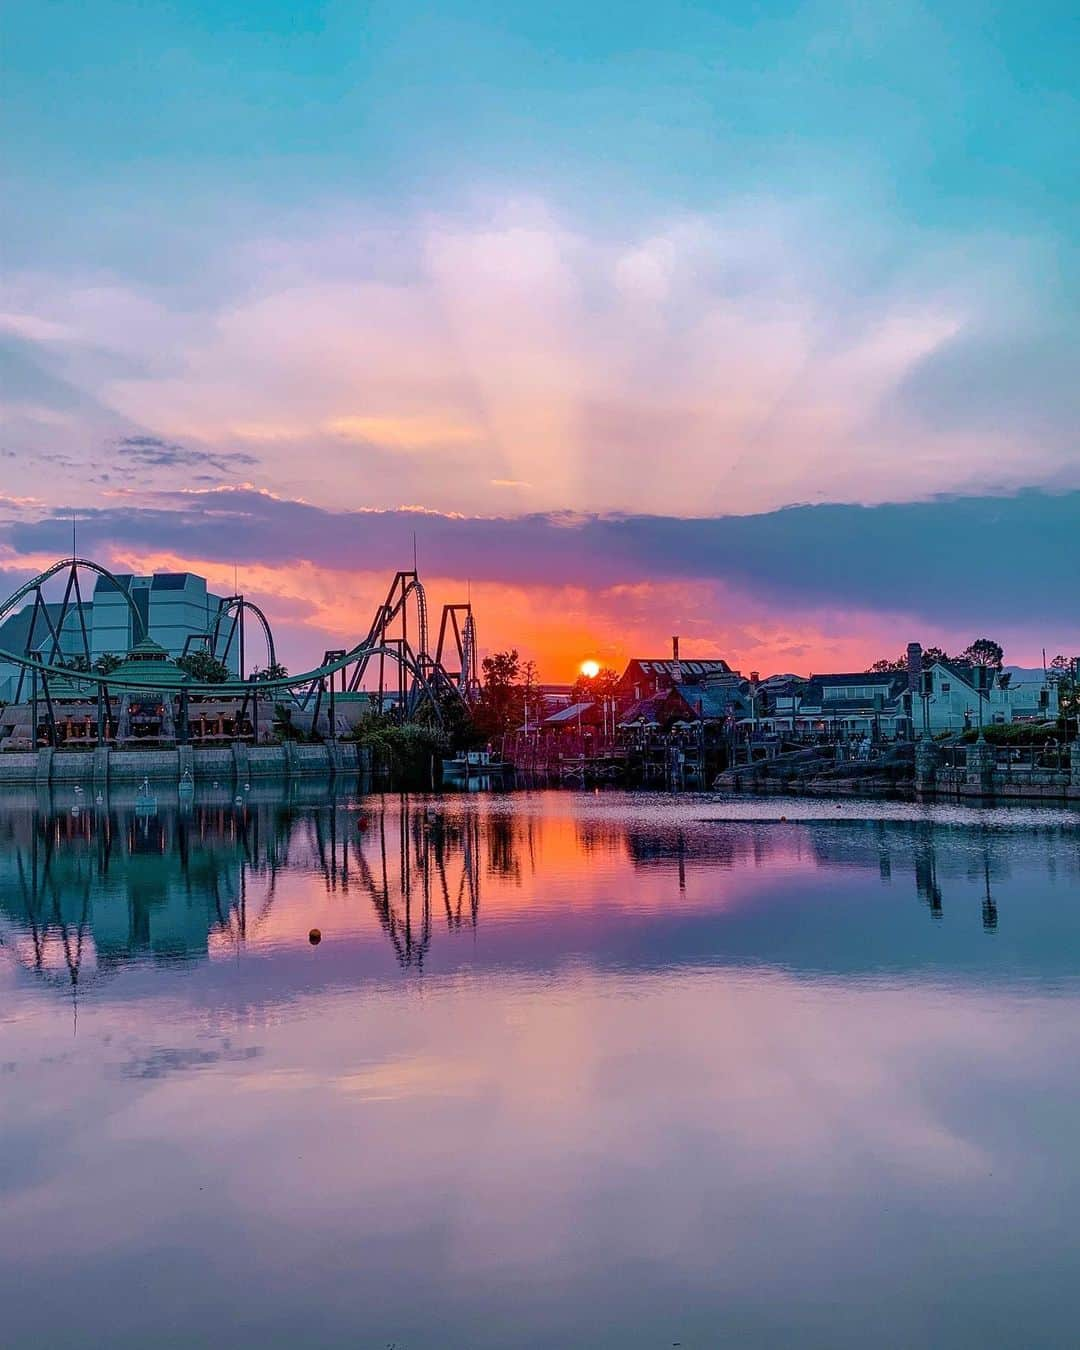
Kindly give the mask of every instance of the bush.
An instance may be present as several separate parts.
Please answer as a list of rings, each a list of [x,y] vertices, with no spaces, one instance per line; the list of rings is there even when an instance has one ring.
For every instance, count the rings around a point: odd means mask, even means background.
[[[448,736],[437,728],[416,723],[397,723],[380,714],[371,714],[356,724],[347,737],[362,747],[370,750],[374,764],[406,777],[428,779],[433,757],[441,759],[450,749]]]
[[[1013,722],[1006,724],[993,724],[984,726],[983,730],[986,741],[991,744],[1008,746],[1025,745],[1043,745],[1052,740],[1060,742],[1065,738],[1062,728],[1056,723]],[[973,744],[978,738],[978,729],[974,728],[964,732],[960,738],[962,744]]]

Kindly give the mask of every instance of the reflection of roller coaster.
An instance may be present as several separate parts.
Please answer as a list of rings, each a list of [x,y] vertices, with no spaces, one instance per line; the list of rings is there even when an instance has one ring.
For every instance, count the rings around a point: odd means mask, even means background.
[[[94,986],[134,960],[169,965],[207,959],[215,938],[239,949],[267,923],[273,911],[281,874],[290,869],[321,876],[327,894],[366,896],[400,966],[422,970],[435,928],[443,915],[447,931],[477,927],[484,837],[476,814],[448,815],[399,799],[365,815],[366,832],[355,829],[357,817],[332,799],[308,806],[281,800],[235,807],[223,793],[221,801],[203,800],[189,808],[140,817],[134,804],[24,810],[0,818],[0,945],[20,966],[48,984],[77,992]]]
[[[400,717],[413,718],[424,713],[440,721],[449,703],[471,702],[478,691],[476,630],[471,603],[444,604],[434,652],[431,648],[426,591],[416,571],[398,571],[362,638],[350,647],[326,650],[320,664],[298,674],[286,674],[278,664],[272,628],[263,610],[239,593],[223,599],[204,633],[188,633],[184,653],[200,648],[228,666],[235,664],[240,676],[212,682],[185,675],[156,645],[148,642],[147,623],[123,581],[98,563],[75,557],[60,560],[26,583],[0,605],[0,624],[25,605],[30,611],[18,650],[0,649],[0,659],[19,671],[13,704],[31,698],[43,716],[48,744],[59,744],[55,699],[62,694],[98,704],[96,740],[113,739],[113,697],[150,697],[159,705],[167,700],[177,742],[187,739],[186,703],[190,697],[238,701],[241,708],[232,725],[247,725],[250,700],[284,700],[312,713],[315,722],[324,708],[333,727],[336,695],[365,691],[379,710],[393,708]],[[127,660],[111,672],[94,662],[83,597],[88,573],[98,588],[103,582],[123,596],[129,610],[133,645]],[[249,671],[246,632],[252,620],[260,627],[266,654],[265,668]]]

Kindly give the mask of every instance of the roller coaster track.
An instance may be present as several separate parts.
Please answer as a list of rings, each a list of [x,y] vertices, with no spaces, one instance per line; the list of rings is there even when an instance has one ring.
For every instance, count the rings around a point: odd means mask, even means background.
[[[439,659],[428,654],[428,601],[417,573],[398,571],[385,601],[378,608],[366,634],[351,647],[327,653],[320,665],[299,673],[257,679],[228,679],[224,683],[192,680],[180,687],[188,695],[246,699],[256,693],[260,697],[289,693],[304,704],[328,689],[359,690],[372,662],[379,661],[379,690],[383,691],[385,662],[390,659],[399,669],[399,692],[409,715],[429,703],[438,715],[442,695],[469,697],[469,687],[448,674]],[[81,568],[107,580],[126,600],[132,615],[133,633],[145,637],[145,624],[129,592],[116,576],[94,561],[73,556],[61,560],[27,582],[0,605],[0,624],[33,594],[32,641],[39,614],[45,627],[48,650],[33,649],[29,640],[23,652],[0,648],[0,659],[21,668],[20,694],[24,675],[30,672],[38,681],[63,680],[91,692],[122,693],[161,689],[152,681],[75,669],[63,663],[61,636],[70,614],[77,614],[87,665],[91,654],[78,575]],[[251,609],[263,627],[272,664],[275,659],[272,632],[263,612],[242,597],[229,597],[214,626],[216,635],[231,609]],[[58,617],[52,618],[42,592],[44,584],[67,569],[68,579]],[[416,612],[416,647],[409,641],[407,604],[412,598]],[[467,655],[458,643],[464,667]],[[397,624],[400,635],[389,632]]]

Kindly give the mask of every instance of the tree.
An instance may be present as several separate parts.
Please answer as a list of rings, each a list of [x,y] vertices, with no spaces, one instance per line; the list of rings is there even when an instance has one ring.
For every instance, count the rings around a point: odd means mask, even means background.
[[[1000,644],[986,637],[980,637],[972,642],[960,655],[959,659],[972,665],[986,667],[998,671],[1002,669],[1004,652]]]
[[[264,669],[256,669],[252,672],[251,679],[258,681],[265,681],[281,679],[287,677],[288,671],[284,665],[276,661],[268,664]]]
[[[499,735],[521,724],[524,714],[524,689],[520,681],[522,666],[518,651],[513,649],[484,658],[482,664],[482,680],[479,700],[474,717],[478,730],[487,737]],[[534,678],[536,671],[529,669],[529,677]]]
[[[107,651],[96,659],[93,666],[95,672],[103,676],[110,675],[123,663],[123,659],[117,654]]]
[[[228,680],[231,673],[225,663],[214,657],[212,653],[204,649],[190,652],[178,658],[176,664],[196,682],[209,684],[222,683]]]
[[[1060,654],[1055,656],[1047,671],[1047,682],[1057,687],[1059,710],[1061,716],[1067,719],[1080,715],[1080,658],[1070,658]]]
[[[907,669],[907,652],[894,659],[885,658],[877,661],[870,667],[867,673],[880,673],[899,672]],[[928,669],[934,664],[940,661],[947,662],[951,659],[941,647],[931,646],[922,650],[922,661],[924,669]]]
[[[594,677],[580,675],[571,688],[571,703],[588,702],[613,697],[620,677],[617,671],[609,667],[602,667]]]
[[[78,653],[68,657],[59,659],[57,664],[66,669],[78,673],[88,673],[91,669],[91,665],[88,659],[84,653]]]

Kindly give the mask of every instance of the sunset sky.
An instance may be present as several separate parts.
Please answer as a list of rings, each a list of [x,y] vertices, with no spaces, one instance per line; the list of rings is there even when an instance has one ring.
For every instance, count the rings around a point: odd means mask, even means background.
[[[1080,361],[1077,341],[1078,117],[1076,6],[1051,0],[675,3],[495,3],[41,0],[7,8],[3,20],[3,277],[0,283],[0,591],[70,550],[70,510],[80,509],[80,551],[124,570],[190,566],[230,590],[233,578],[268,610],[292,670],[361,635],[391,574],[417,554],[433,603],[473,596],[484,650],[515,644],[551,679],[570,678],[581,659],[663,654],[676,631],[687,655],[721,655],[745,671],[857,669],[915,638],[958,648],[985,631],[1020,665],[1080,647]]]

